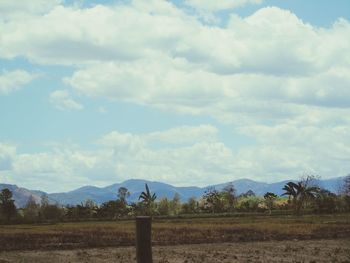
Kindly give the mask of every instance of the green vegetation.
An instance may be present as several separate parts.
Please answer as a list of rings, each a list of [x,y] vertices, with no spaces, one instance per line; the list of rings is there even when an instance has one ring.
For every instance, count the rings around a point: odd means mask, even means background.
[[[272,210],[274,207],[274,202],[277,198],[277,195],[273,193],[269,192],[267,192],[264,196],[266,206],[268,209],[269,210],[269,214],[271,214]]]
[[[0,210],[2,219],[8,222],[16,215],[16,208],[14,202],[14,201],[12,198],[12,192],[8,189],[3,189],[0,194]]]
[[[141,201],[140,205],[144,214],[149,215],[153,215],[155,210],[155,201],[157,197],[155,193],[152,194],[147,184],[145,185],[146,191],[141,193],[139,199]]]
[[[29,198],[25,208],[16,209],[10,190],[4,189],[0,194],[0,222],[5,224],[16,223],[48,223],[76,221],[95,221],[129,219],[139,215],[150,215],[154,217],[193,217],[220,216],[224,215],[233,216],[242,213],[258,213],[270,215],[282,214],[287,215],[319,214],[326,213],[350,213],[350,176],[346,177],[341,192],[337,195],[317,186],[315,176],[308,176],[297,182],[287,182],[283,189],[285,193],[280,197],[268,191],[263,197],[257,196],[250,190],[238,196],[233,184],[229,184],[220,191],[210,187],[200,199],[191,198],[186,202],[181,202],[179,194],[175,194],[172,199],[164,198],[157,200],[157,193],[152,193],[146,183],[145,190],[139,197],[139,202],[129,204],[127,200],[130,195],[129,190],[123,187],[118,190],[118,199],[109,201],[99,205],[88,199],[83,203],[73,206],[66,206],[50,203],[46,195],[42,195],[40,203],[36,203],[33,197]]]
[[[305,205],[305,203],[309,201],[313,201],[318,194],[320,193],[321,189],[312,183],[315,179],[314,177],[310,176],[309,176],[304,179],[296,183],[292,182],[288,182],[284,187],[283,190],[286,192],[282,195],[288,195],[290,200],[292,201],[292,205],[295,213],[299,214],[301,210]]]

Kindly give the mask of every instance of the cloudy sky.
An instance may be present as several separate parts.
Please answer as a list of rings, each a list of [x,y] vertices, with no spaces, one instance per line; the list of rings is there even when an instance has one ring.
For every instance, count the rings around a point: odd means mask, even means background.
[[[85,185],[103,186],[133,178],[162,181],[176,185],[193,185],[202,186],[244,178],[270,182],[298,178],[305,173],[312,173],[328,178],[350,174],[350,1],[346,0],[172,0],[93,1],[89,0],[0,0],[0,182],[53,192],[70,190]]]

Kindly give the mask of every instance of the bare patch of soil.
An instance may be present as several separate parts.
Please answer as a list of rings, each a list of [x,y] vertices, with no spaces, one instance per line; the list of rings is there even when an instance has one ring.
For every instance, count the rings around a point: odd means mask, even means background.
[[[309,240],[250,242],[204,244],[166,246],[155,246],[153,249],[154,263],[210,263],[221,262],[223,263],[234,262],[306,262],[310,263],[317,262],[335,262],[350,263],[350,239],[335,239],[331,240]],[[85,262],[115,262],[128,263],[135,262],[135,248],[131,247],[120,247],[116,248],[108,248],[86,249],[43,251],[13,251],[0,253],[0,263],[7,262],[48,262],[52,263]]]

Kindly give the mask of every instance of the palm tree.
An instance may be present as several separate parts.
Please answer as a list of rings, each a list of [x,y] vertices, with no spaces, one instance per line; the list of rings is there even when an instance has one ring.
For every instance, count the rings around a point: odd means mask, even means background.
[[[313,200],[319,192],[320,190],[320,188],[316,186],[310,186],[309,187],[308,182],[301,182],[300,193],[300,197],[302,205],[308,201],[311,200]]]
[[[157,197],[155,193],[152,194],[147,184],[145,184],[146,192],[143,191],[140,195],[139,198],[139,200],[143,200],[140,202],[143,203],[145,206],[147,210],[147,214],[151,215],[152,213],[152,209],[154,202],[155,201]]]
[[[292,205],[295,213],[299,214],[302,207],[305,203],[307,201],[314,198],[319,191],[319,188],[316,186],[309,186],[309,180],[304,180],[306,181],[300,181],[296,183],[292,182],[288,182],[283,188],[284,192],[285,191],[282,195],[288,195],[290,200],[292,201]]]
[[[289,201],[293,202],[292,203],[293,208],[296,212],[296,205],[298,193],[298,185],[296,183],[292,182],[288,182],[283,188],[282,190],[286,191],[281,195],[287,195],[289,197]]]

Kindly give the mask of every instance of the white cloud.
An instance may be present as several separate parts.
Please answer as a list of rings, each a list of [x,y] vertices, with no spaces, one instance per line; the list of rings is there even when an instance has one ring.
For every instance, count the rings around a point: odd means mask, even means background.
[[[123,155],[126,153],[130,153],[137,152],[142,148],[145,143],[142,137],[141,136],[135,135],[128,133],[121,133],[117,131],[114,131],[108,134],[107,134],[97,141],[99,143],[109,148],[114,148],[116,154],[121,153],[119,154]]]
[[[10,170],[12,167],[13,160],[16,154],[16,147],[14,146],[13,145],[0,143],[0,172],[3,171]]]
[[[154,1],[155,9],[150,13],[149,6],[136,1],[132,7],[120,5],[110,7],[99,5],[86,9],[58,6],[43,16],[37,16],[23,20],[19,19],[3,22],[0,28],[2,47],[0,51],[0,57],[11,58],[21,55],[28,57],[30,60],[41,63],[62,64],[72,65],[96,61],[127,60],[134,59],[154,52],[158,49],[167,49],[172,42],[180,37],[189,25],[197,23],[195,19],[187,16],[170,4],[164,1]],[[25,29],[31,27],[31,32]]]
[[[55,90],[57,91],[53,91],[50,95],[50,102],[57,108],[61,110],[79,110],[83,109],[83,105],[80,104],[73,99],[72,99],[70,94],[69,91],[65,90]]]
[[[350,35],[350,24],[345,20],[340,20],[328,29],[317,28],[303,22],[290,12],[274,7],[261,9],[245,19],[232,14],[227,27],[223,28],[206,26],[194,21],[183,15],[175,19],[171,16],[167,17],[177,31],[173,35],[173,41],[167,43],[167,36],[151,33],[151,35],[166,45],[155,48],[149,38],[142,38],[142,48],[138,48],[138,39],[132,38],[136,41],[129,46],[129,50],[142,51],[137,59],[126,60],[115,58],[108,62],[101,62],[83,67],[65,81],[81,93],[93,97],[102,97],[155,107],[159,109],[194,114],[210,115],[223,121],[234,121],[238,118],[244,121],[260,121],[272,119],[289,119],[312,110],[304,105],[320,107],[321,112],[323,107],[349,107],[346,99],[348,92],[350,61],[350,47],[344,44]],[[157,23],[162,16],[153,15],[157,18],[143,17],[148,24]]]
[[[40,188],[49,191],[60,191],[75,188],[85,184],[102,185],[110,184],[131,178],[140,178],[163,181],[180,185],[195,184],[204,185],[210,182],[215,183],[219,180],[228,179],[227,168],[222,165],[233,156],[231,151],[216,139],[216,128],[209,125],[201,125],[199,126],[183,126],[161,131],[144,134],[132,134],[115,131],[108,134],[99,139],[100,143],[98,149],[87,151],[75,146],[65,145],[52,145],[51,150],[34,153],[18,153],[13,156],[13,163],[6,176],[8,183],[21,182],[21,186],[32,188],[37,188],[37,182],[40,181]],[[157,141],[163,144],[157,146]]]
[[[163,131],[152,132],[145,134],[135,135],[128,133],[121,133],[117,131],[114,131],[103,136],[98,142],[104,146],[113,147],[117,147],[117,148],[126,146],[130,149],[138,150],[146,145],[150,146],[154,144],[158,145],[163,143],[167,145],[183,145],[192,144],[204,141],[209,142],[216,141],[218,132],[217,128],[211,125],[200,125],[198,126],[180,126]]]
[[[32,81],[32,80],[36,78],[38,76],[35,74],[33,74],[23,70],[15,70],[13,71],[3,71],[0,75],[0,95],[3,94],[5,95],[10,93],[21,88]]]
[[[145,140],[151,142],[161,142],[171,144],[182,144],[207,141],[205,142],[216,141],[218,132],[217,128],[211,125],[201,125],[199,126],[181,126],[170,129],[165,131],[157,132],[150,133],[145,136]]]
[[[103,158],[103,155],[96,157],[97,153],[86,152],[82,150],[73,149],[67,146],[46,152],[42,152],[27,154],[18,154],[13,165],[13,169],[8,177],[8,182],[19,183],[23,186],[33,189],[47,190],[53,192],[68,190],[79,187],[83,185],[90,184],[99,185],[103,178],[98,178],[96,171],[94,169],[97,161],[103,162],[104,161],[97,158]],[[94,173],[95,178],[92,181],[90,173]],[[99,169],[99,172],[103,172],[103,169]],[[38,186],[38,181],[41,184]]]
[[[0,147],[0,160],[11,160],[11,165],[2,166],[6,173],[7,182],[21,182],[21,185],[31,188],[37,188],[38,180],[42,189],[50,191],[62,191],[88,184],[103,186],[132,178],[136,178],[161,181],[177,185],[195,185],[202,186],[235,180],[241,178],[247,178],[269,182],[274,182],[298,177],[307,172],[312,172],[326,178],[347,175],[350,169],[350,145],[347,139],[350,134],[349,127],[339,125],[332,128],[325,128],[310,126],[300,126],[291,122],[274,126],[260,125],[247,126],[239,130],[240,134],[257,139],[257,143],[247,147],[232,149],[220,140],[215,127],[210,125],[188,126],[181,126],[162,131],[157,131],[143,134],[123,133],[119,131],[113,131],[101,137],[98,141],[97,147],[87,150],[77,146],[69,145],[52,145],[51,150],[34,153],[17,153],[13,147]],[[9,161],[0,161],[7,164]]]
[[[31,15],[42,14],[46,13],[54,7],[62,3],[62,0],[40,0],[20,1],[6,0],[2,0],[0,3],[0,20],[15,19],[22,19],[26,18]]]
[[[185,0],[186,4],[193,7],[197,9],[204,10],[212,11],[213,12],[227,9],[231,9],[243,6],[249,4],[261,4],[263,0],[222,0],[218,1],[204,0]]]
[[[229,169],[233,156],[231,150],[218,140],[216,127],[209,125],[201,125],[197,126],[181,126],[162,131],[153,132],[144,134],[121,133],[117,131],[107,134],[100,139],[99,143],[108,149],[113,149],[112,159],[113,169],[116,175],[119,180],[125,180],[129,178],[139,178],[162,181],[179,185],[205,185],[208,183],[216,183],[223,180],[229,180],[232,176]]]
[[[152,106],[164,109],[187,112],[197,113],[202,110],[203,106],[210,107],[225,96],[234,96],[234,91],[230,91],[225,78],[220,79],[217,75],[200,70],[184,71],[191,66],[181,60],[173,60],[168,59],[163,61],[163,63],[151,62],[146,60],[133,63],[122,64],[116,63],[98,64],[76,72],[73,76],[64,82],[74,87],[80,94],[84,94],[93,97],[102,97],[139,104]]]
[[[322,127],[302,125],[292,122],[274,126],[256,125],[242,128],[241,132],[256,139],[258,145],[243,149],[239,153],[239,159],[249,161],[255,166],[256,172],[256,176],[264,180],[268,177],[279,178],[285,178],[287,174],[296,176],[300,175],[304,172],[311,172],[326,177],[331,177],[342,176],[348,174],[350,169],[350,158],[348,157],[350,152],[350,144],[347,139],[350,135],[350,131],[349,126],[337,125],[333,127]]]
[[[348,140],[350,120],[349,88],[350,82],[350,22],[341,18],[328,28],[317,27],[304,22],[290,11],[274,7],[262,8],[248,17],[240,17],[232,13],[224,26],[203,24],[199,20],[166,1],[139,1],[126,5],[105,6],[99,5],[90,8],[66,7],[55,3],[42,10],[29,12],[30,16],[0,19],[0,58],[24,57],[33,63],[69,65],[76,71],[64,80],[78,95],[152,107],[160,110],[192,115],[210,116],[224,123],[234,124],[242,134],[256,141],[256,145],[233,151],[218,139],[216,127],[209,126],[190,127],[182,126],[170,130],[143,134],[112,132],[100,138],[99,152],[76,150],[30,155],[20,155],[16,170],[19,177],[27,165],[34,175],[51,174],[53,179],[60,173],[66,176],[56,180],[67,180],[76,173],[76,184],[84,182],[111,182],[132,177],[156,179],[178,184],[182,182],[201,184],[230,180],[239,177],[259,178],[273,180],[291,178],[306,170],[316,171],[325,177],[348,174]],[[217,11],[227,8],[232,9],[248,1],[221,1],[190,1],[186,3],[207,11]],[[82,105],[73,100],[68,90],[58,90],[50,95],[51,102],[58,108],[82,109]],[[0,80],[0,92],[8,93],[23,84],[16,82],[22,77],[8,77],[5,72]],[[99,179],[93,173],[105,175]]]

